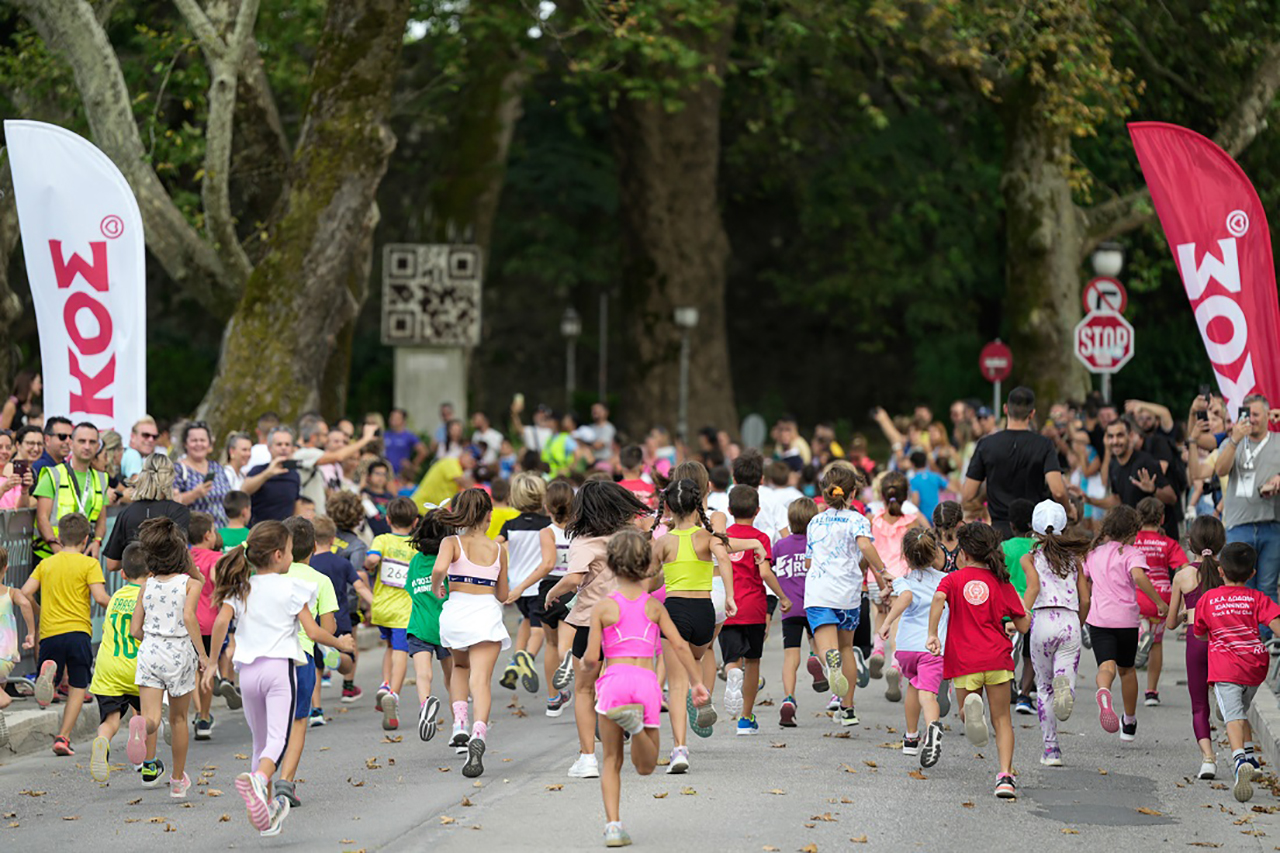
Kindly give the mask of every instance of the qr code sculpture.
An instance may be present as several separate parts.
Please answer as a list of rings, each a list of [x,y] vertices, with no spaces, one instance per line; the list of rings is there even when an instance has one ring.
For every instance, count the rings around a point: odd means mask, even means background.
[[[438,244],[393,244],[384,246],[383,273],[382,339],[384,345],[397,346],[433,345],[476,346],[480,343],[481,317],[481,254],[478,246]]]

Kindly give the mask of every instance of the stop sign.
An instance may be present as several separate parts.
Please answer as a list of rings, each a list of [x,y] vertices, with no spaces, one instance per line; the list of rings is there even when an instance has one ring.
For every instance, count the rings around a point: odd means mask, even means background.
[[[982,375],[988,381],[993,383],[1002,381],[1008,378],[1012,369],[1012,353],[1008,346],[997,339],[985,345],[980,353],[979,364]]]
[[[1118,312],[1101,310],[1089,313],[1075,328],[1074,349],[1076,357],[1093,373],[1116,373],[1134,356],[1134,330],[1130,323]]]

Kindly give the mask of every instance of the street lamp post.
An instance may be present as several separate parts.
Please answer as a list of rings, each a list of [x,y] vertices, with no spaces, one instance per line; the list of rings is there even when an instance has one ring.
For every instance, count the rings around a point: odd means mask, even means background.
[[[1122,271],[1124,262],[1124,253],[1122,245],[1116,242],[1105,241],[1098,244],[1091,256],[1091,263],[1095,276],[1116,279]],[[1101,381],[1101,392],[1103,401],[1109,403],[1111,399],[1111,373],[1103,373]]]
[[[566,373],[565,377],[566,411],[571,410],[573,406],[573,400],[576,388],[576,342],[582,331],[581,320],[576,310],[572,307],[568,307],[562,316],[560,324],[560,331],[566,342]]]
[[[681,330],[681,342],[679,368],[679,387],[677,429],[677,436],[682,443],[688,439],[688,384],[691,332],[698,324],[699,310],[695,307],[677,307],[674,312],[674,322]]]

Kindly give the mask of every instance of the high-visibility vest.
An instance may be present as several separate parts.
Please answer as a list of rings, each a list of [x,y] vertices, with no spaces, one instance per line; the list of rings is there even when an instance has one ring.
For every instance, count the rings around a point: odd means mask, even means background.
[[[574,458],[574,454],[568,450],[567,445],[570,438],[569,433],[561,432],[553,437],[546,445],[542,451],[541,458],[550,467],[550,472],[553,477],[566,472],[570,467]]]
[[[54,505],[51,512],[50,521],[55,537],[58,531],[58,520],[71,512],[81,512],[87,517],[91,524],[95,522],[105,507],[105,494],[107,486],[107,477],[105,473],[90,469],[86,484],[86,492],[81,495],[79,484],[67,462],[44,468],[40,476],[47,474],[52,480],[55,491]],[[52,554],[51,543],[46,542],[39,534],[37,525],[33,546],[37,556],[48,556]]]

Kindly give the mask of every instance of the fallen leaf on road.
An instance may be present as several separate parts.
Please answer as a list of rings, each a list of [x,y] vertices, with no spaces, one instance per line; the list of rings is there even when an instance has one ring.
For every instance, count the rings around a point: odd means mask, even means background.
[[[194,804],[190,802],[185,802],[183,803],[182,803],[181,807],[186,809],[193,808]]]
[[[164,832],[168,833],[169,832],[176,832],[177,828],[170,824],[166,823],[165,826]]]
[[[510,762],[514,760],[511,758],[503,758],[502,761],[505,762]],[[669,758],[665,763],[669,764]],[[664,762],[659,762],[660,764]]]
[[[844,739],[849,739],[852,735],[848,732],[833,732],[835,733],[827,732],[829,733],[824,733],[823,737],[830,737]]]
[[[165,823],[165,819],[161,817],[151,817],[147,822],[155,824]]]
[[[653,794],[653,798],[658,799],[666,798],[669,792],[659,792]]]
[[[563,784],[554,784],[546,785],[545,788],[548,791],[559,791],[563,789]]]
[[[456,823],[456,821],[454,818],[446,816],[440,816],[440,821],[442,825],[450,825]]]
[[[63,816],[61,820],[68,821],[75,821],[80,819],[81,816],[75,815],[73,816]]]
[[[527,717],[527,714],[522,707],[517,707],[511,711],[511,714],[518,718],[522,718]]]
[[[785,795],[786,793],[783,789],[770,789],[767,793],[775,795]]]
[[[811,829],[816,827],[816,823],[805,823],[804,826]]]
[[[1163,816],[1161,812],[1156,810],[1144,807],[1139,807],[1135,809],[1138,813],[1150,816]]]
[[[138,818],[126,818],[124,822],[128,824],[132,823],[141,822],[142,819]]]
[[[11,819],[16,817],[16,812],[10,812],[8,813],[4,813],[3,816],[6,819]]]
[[[926,780],[928,777],[919,770],[913,770],[908,773],[909,777],[916,780]]]
[[[882,743],[878,745],[879,748],[888,749],[901,750],[901,742],[894,742],[888,742]]]
[[[451,772],[451,767],[439,766],[437,771],[444,773]]]
[[[23,790],[19,792],[20,795],[24,795],[32,797],[38,797],[46,795],[47,791]]]
[[[474,804],[468,797],[464,796],[461,801],[460,805],[464,807],[470,807],[474,805]]]
[[[970,801],[966,801],[961,803],[964,808],[968,808],[970,809],[975,808],[975,804]]]
[[[1195,842],[1189,842],[1188,846],[1212,848],[1219,848],[1223,845],[1219,843],[1200,841]]]
[[[818,815],[811,816],[810,820],[828,822],[835,822],[838,820],[829,812]]]
[[[840,797],[840,803],[845,804],[851,804],[855,801],[847,797]]]
[[[878,766],[876,762],[872,760],[863,760],[864,765],[870,768],[877,768]]]
[[[326,746],[325,747],[321,747],[317,750],[320,751],[326,751],[330,749],[330,747]]]
[[[770,699],[765,699],[754,703],[759,706],[774,706],[774,700]]]
[[[771,743],[771,748],[779,749],[786,748],[787,744],[785,743]]]
[[[399,743],[403,741],[403,735],[396,735],[394,736],[388,735],[383,738],[381,742],[391,744],[395,743]]]
[[[126,802],[131,806],[140,804],[142,800],[140,797]]]
[[[690,787],[683,787],[680,792],[683,795],[689,796],[696,795],[697,791]]]
[[[381,769],[381,765],[377,764],[377,757],[373,757],[366,759],[366,768],[370,770]]]
[[[235,758],[239,760],[248,760],[249,756],[245,754],[235,753]]]
[[[1099,775],[1108,775],[1108,770],[1107,770],[1103,768],[1098,768],[1098,771]]]
[[[355,781],[350,777],[346,781],[354,787],[362,787],[366,784],[363,780]]]
[[[1075,835],[1080,834],[1078,830],[1071,828],[1068,827],[1060,829],[1062,834]]]
[[[205,795],[211,797],[219,797],[223,795],[223,791],[216,789],[211,788],[205,791]]]
[[[229,814],[222,814],[219,818],[219,822],[228,822],[232,819]]]
[[[897,733],[898,731],[895,727],[889,726],[884,729],[888,733]]]
[[[1267,834],[1259,829],[1254,829],[1252,830],[1242,830],[1241,834],[1257,837],[1263,837]]]
[[[20,827],[20,823],[16,822],[10,822],[12,823],[8,824],[8,828],[18,828]]]
[[[393,766],[396,764],[396,760],[393,758],[388,758],[388,764],[389,766]]]
[[[354,840],[350,839],[341,839],[339,843],[344,844],[350,844],[355,843]]]
[[[860,835],[862,836],[853,837],[848,840],[854,843],[867,843],[868,839],[866,835]]]
[[[774,846],[766,845],[761,849],[767,853],[779,853],[780,848]]]
[[[1226,790],[1228,786],[1226,784],[1214,782],[1210,784],[1211,789],[1218,790]]]

